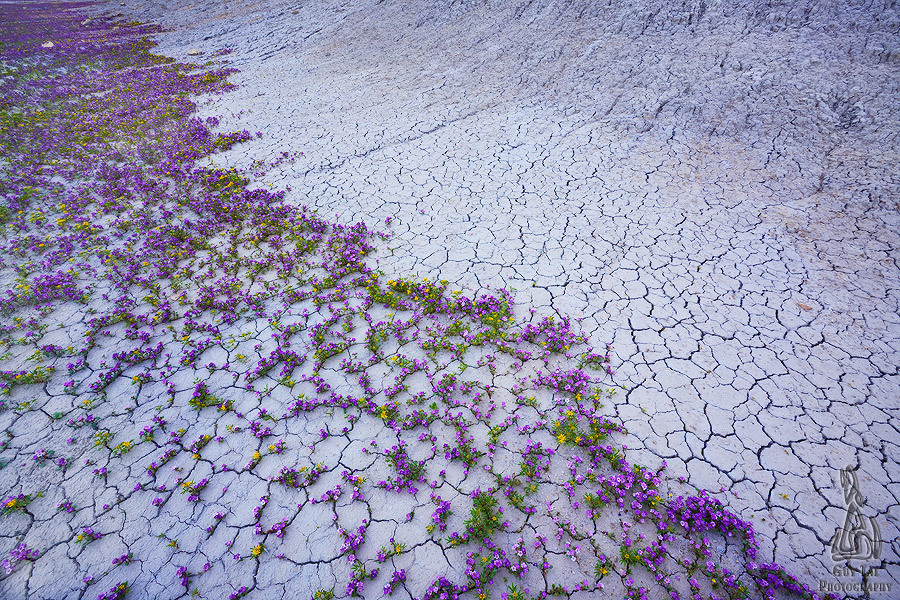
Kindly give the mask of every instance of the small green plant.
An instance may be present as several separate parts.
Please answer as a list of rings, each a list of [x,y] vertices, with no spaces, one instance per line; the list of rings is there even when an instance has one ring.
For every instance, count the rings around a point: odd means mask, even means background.
[[[106,430],[102,430],[93,436],[93,444],[95,448],[100,449],[98,448],[108,447],[109,442],[116,436],[113,432]]]
[[[125,598],[129,590],[129,585],[127,581],[123,581],[118,583],[107,592],[99,595],[97,600],[121,600]]]
[[[75,542],[82,545],[86,545],[101,538],[102,534],[95,532],[92,528],[88,526],[83,528],[81,532],[75,537]]]
[[[580,426],[579,419],[573,411],[569,410],[564,413],[563,418],[553,422],[553,434],[560,445],[579,445],[585,437],[585,435]]]
[[[112,449],[112,454],[118,457],[120,457],[131,450],[134,446],[133,441],[129,440],[121,443],[116,446]]]
[[[548,588],[547,595],[550,596],[569,596],[568,592],[565,587],[557,583],[555,583]]]
[[[206,407],[223,405],[223,402],[214,395],[210,394],[206,384],[201,382],[196,385],[193,393],[188,402],[189,406],[198,411],[199,411]]]
[[[448,541],[453,546],[459,545],[470,540],[474,540],[480,542],[491,537],[495,532],[504,528],[503,514],[498,500],[489,493],[480,491],[473,496],[473,507],[468,518],[464,523],[466,532],[464,537],[454,533]]]
[[[5,381],[10,385],[2,387],[4,393],[8,394],[12,387],[19,385],[46,383],[50,378],[55,369],[52,367],[38,366],[30,371],[20,371],[16,372],[8,371],[0,372],[0,381]]]
[[[320,589],[313,594],[311,600],[332,600],[335,596],[334,591],[332,590]]]
[[[383,563],[392,557],[400,554],[406,550],[406,545],[401,543],[395,543],[389,546],[382,546],[379,551],[376,557],[379,563]]]
[[[40,492],[36,494],[20,494],[13,496],[11,496],[4,502],[2,510],[0,510],[0,514],[4,516],[18,512],[24,512],[26,507],[35,499],[43,495],[44,493]]]
[[[597,580],[601,580],[608,574],[612,571],[612,566],[609,560],[605,556],[601,554],[598,560],[595,565],[594,573]]]
[[[620,555],[622,562],[626,565],[626,569],[630,572],[630,567],[643,564],[644,560],[642,555],[635,547],[623,545],[620,548]]]
[[[525,593],[520,590],[516,585],[512,584],[507,587],[507,593],[505,596],[506,600],[523,600],[527,597]]]

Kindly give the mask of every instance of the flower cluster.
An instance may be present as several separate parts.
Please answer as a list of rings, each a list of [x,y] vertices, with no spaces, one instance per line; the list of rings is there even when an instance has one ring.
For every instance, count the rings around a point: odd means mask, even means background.
[[[2,510],[0,514],[7,515],[17,512],[24,512],[27,506],[39,495],[24,494],[20,494],[8,497],[4,502]]]
[[[2,561],[2,565],[7,575],[11,574],[19,563],[23,561],[33,561],[37,559],[40,553],[37,550],[28,548],[28,546],[23,542],[10,551],[10,555]]]

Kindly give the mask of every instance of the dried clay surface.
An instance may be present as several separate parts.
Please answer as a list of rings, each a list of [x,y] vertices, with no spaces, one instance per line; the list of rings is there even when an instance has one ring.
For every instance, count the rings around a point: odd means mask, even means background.
[[[47,10],[45,18],[104,44],[142,23],[158,24],[151,53],[171,58],[185,73],[228,68],[217,85],[191,82],[192,106],[175,127],[195,118],[215,137],[197,155],[123,150],[112,170],[140,163],[125,175],[61,172],[44,186],[60,195],[37,215],[18,190],[22,228],[6,214],[1,281],[6,291],[2,374],[8,386],[0,427],[6,430],[0,488],[8,503],[0,524],[2,597],[367,598],[654,598],[879,597],[900,593],[900,372],[900,8],[892,2],[437,1],[201,2],[135,0]],[[80,291],[25,304],[15,286],[47,284],[41,224],[60,218],[82,223],[70,208],[92,180],[106,182],[81,207],[103,245],[66,284]],[[63,53],[74,45],[46,34],[24,53]],[[4,119],[19,99],[4,87]]]

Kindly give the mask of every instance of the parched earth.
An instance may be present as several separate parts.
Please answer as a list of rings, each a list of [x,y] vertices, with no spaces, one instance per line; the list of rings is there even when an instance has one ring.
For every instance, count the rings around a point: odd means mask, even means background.
[[[15,387],[0,416],[8,434],[0,483],[4,495],[43,492],[0,520],[3,558],[23,541],[41,554],[21,559],[0,583],[3,597],[92,598],[127,579],[130,597],[297,597],[360,596],[439,597],[441,591],[472,597],[631,597],[743,597],[728,572],[749,586],[761,564],[777,564],[815,592],[839,590],[840,596],[890,598],[900,587],[900,429],[900,8],[891,2],[552,2],[546,1],[166,2],[144,0],[83,7],[96,21],[82,27],[124,27],[125,18],[163,25],[153,52],[206,67],[227,61],[236,90],[199,95],[199,110],[214,132],[253,132],[190,166],[238,170],[263,189],[284,190],[284,203],[317,211],[292,217],[319,233],[324,262],[298,268],[296,289],[313,286],[309,295],[267,284],[248,283],[249,316],[222,325],[216,297],[227,273],[226,233],[207,235],[210,245],[191,258],[195,276],[152,293],[186,308],[141,340],[157,354],[137,355],[87,410],[110,356],[142,347],[118,331],[87,348],[75,388],[62,384],[67,356],[46,362],[60,370],[45,385]],[[26,369],[32,350],[96,335],[90,314],[115,314],[116,279],[92,258],[98,283],[86,305],[56,297],[43,338],[6,330],[4,373]],[[673,532],[658,556],[650,543],[664,528],[640,533],[641,559],[626,558],[642,511],[661,511],[649,523],[686,516],[677,496],[713,503],[713,525]],[[582,441],[582,417],[623,451],[637,479],[605,483],[611,502],[593,505],[591,483],[622,475],[618,456]],[[365,281],[342,288],[329,257],[336,247],[360,249]],[[105,445],[64,425],[89,415],[118,436]],[[54,471],[35,456],[51,439],[74,467]],[[607,345],[588,384],[575,353]],[[2,263],[6,288],[17,274],[35,278],[25,255]],[[256,243],[233,254],[272,262],[279,247]],[[510,323],[509,337],[477,337],[496,318]],[[744,535],[751,522],[759,555],[723,534]],[[135,315],[151,299],[126,287]],[[146,438],[138,433],[158,416],[169,424]],[[665,553],[665,578],[646,566]],[[136,224],[147,204],[123,209]],[[16,304],[2,319],[28,318]],[[85,544],[85,526],[104,535]],[[749,587],[749,597],[764,597],[770,589]],[[293,248],[307,242],[279,231]],[[7,226],[4,251],[17,240]],[[833,555],[834,538],[850,543]],[[844,522],[858,513],[856,533]],[[132,438],[135,451],[115,445]]]

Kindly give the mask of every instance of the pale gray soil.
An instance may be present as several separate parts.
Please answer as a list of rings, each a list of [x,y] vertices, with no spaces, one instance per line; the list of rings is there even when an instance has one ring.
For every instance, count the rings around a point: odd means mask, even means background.
[[[393,232],[378,262],[386,273],[448,279],[454,288],[513,288],[519,314],[575,316],[595,343],[613,343],[617,413],[630,431],[628,443],[651,466],[667,461],[670,473],[710,490],[757,526],[766,560],[776,560],[809,582],[833,578],[829,544],[846,511],[838,477],[841,467],[858,467],[860,488],[885,540],[880,580],[900,585],[900,466],[900,212],[900,9],[892,2],[601,2],[499,1],[141,2],[101,6],[169,27],[157,51],[184,60],[206,61],[186,53],[231,48],[239,89],[202,107],[203,114],[224,116],[221,128],[259,130],[265,135],[215,158],[218,164],[246,167],[284,152],[304,152],[303,158],[270,171],[267,180],[277,187],[291,186],[288,199],[345,222],[360,220]]]

